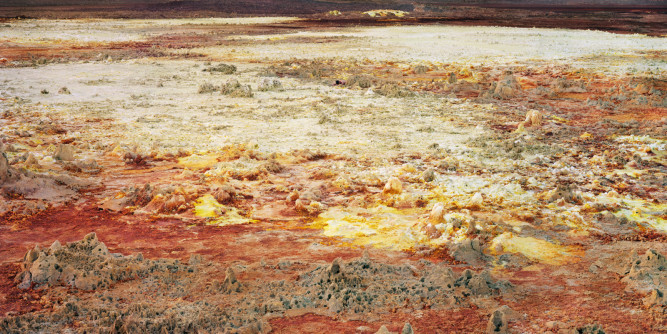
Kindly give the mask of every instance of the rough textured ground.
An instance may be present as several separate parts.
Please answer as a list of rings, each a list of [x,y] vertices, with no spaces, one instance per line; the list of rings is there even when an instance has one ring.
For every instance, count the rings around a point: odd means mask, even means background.
[[[293,18],[257,18],[249,19],[117,20],[9,20],[0,29],[0,265],[0,332],[102,332],[377,333],[485,333],[658,333],[667,330],[666,168],[667,94],[665,38],[592,31],[445,26],[331,27]]]

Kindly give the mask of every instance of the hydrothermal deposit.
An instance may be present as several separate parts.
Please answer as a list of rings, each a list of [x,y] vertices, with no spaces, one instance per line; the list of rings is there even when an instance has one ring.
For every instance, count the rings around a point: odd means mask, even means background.
[[[667,331],[667,168],[667,51],[665,37],[586,30],[400,24],[316,25],[311,18],[160,19],[142,20],[86,19],[65,20],[6,19],[0,28],[0,332],[339,333],[658,333]],[[356,13],[330,12],[326,17],[409,20],[412,12],[380,9]]]

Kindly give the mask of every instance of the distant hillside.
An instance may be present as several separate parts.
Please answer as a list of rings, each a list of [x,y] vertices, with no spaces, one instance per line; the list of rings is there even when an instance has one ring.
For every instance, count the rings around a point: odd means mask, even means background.
[[[4,0],[0,2],[0,6],[60,6],[83,5],[98,5],[103,6],[107,5],[128,4],[151,4],[164,3],[169,2],[164,0]]]
[[[547,6],[585,6],[589,5],[612,6],[666,6],[665,0],[528,0],[524,1],[510,0],[418,0],[414,1],[406,0],[318,0],[261,0],[257,1],[247,0],[236,1],[230,0],[199,0],[177,1],[155,0],[4,0],[0,2],[0,7],[5,6],[69,6],[73,5],[98,6],[119,5],[123,4],[134,5],[157,5],[174,6],[186,4],[190,6],[209,8],[227,5],[238,7],[242,5],[252,6],[293,8],[297,11],[309,10],[300,6],[325,7],[335,6],[346,7],[358,6],[367,7],[375,7],[385,5],[427,4],[432,5],[454,4],[489,5],[505,5],[528,6],[534,5]]]

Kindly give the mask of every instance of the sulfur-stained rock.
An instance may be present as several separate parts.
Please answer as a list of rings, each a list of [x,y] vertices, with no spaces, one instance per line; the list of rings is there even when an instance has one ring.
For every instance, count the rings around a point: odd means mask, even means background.
[[[552,86],[554,91],[560,93],[582,93],[586,92],[586,84],[584,81],[567,79],[567,77],[563,77],[556,79]]]
[[[507,75],[497,82],[491,87],[490,96],[497,99],[510,99],[515,97],[521,89],[521,87],[515,77],[511,74],[507,74]]]
[[[318,214],[322,212],[327,209],[326,205],[322,204],[321,202],[315,201],[311,201],[308,206],[307,209],[307,211],[311,214]]]
[[[91,276],[84,276],[80,275],[75,278],[74,281],[73,285],[78,289],[86,291],[90,291],[95,289],[98,286],[99,282],[99,278]]]
[[[29,153],[25,161],[25,165],[29,167],[34,167],[39,168],[40,166],[40,164],[32,153]]]
[[[638,94],[642,94],[643,95],[647,94],[651,91],[650,87],[642,83],[639,83],[635,89],[635,90]]]
[[[228,95],[232,97],[241,97],[248,98],[253,97],[253,93],[250,85],[244,85],[240,84],[238,80],[234,79],[231,79],[223,85],[220,92],[224,95]]]
[[[95,232],[92,232],[83,237],[82,243],[83,242],[89,245],[95,245],[99,242],[97,236]]]
[[[443,203],[436,203],[433,207],[430,213],[429,217],[429,221],[430,223],[435,225],[441,223],[445,220],[444,219],[445,208]]]
[[[454,84],[458,81],[457,78],[457,74],[455,72],[451,72],[448,79],[448,83],[450,84]]]
[[[529,122],[531,126],[537,126],[541,125],[542,121],[542,115],[538,110],[532,109],[527,113],[525,122]]]
[[[477,192],[471,197],[466,206],[467,208],[472,209],[478,209],[482,207],[483,203],[483,198],[481,194],[482,193]]]
[[[383,191],[384,193],[391,194],[399,194],[402,192],[403,188],[401,181],[397,178],[395,177],[391,177],[385,185]]]
[[[179,208],[186,203],[185,197],[184,196],[179,194],[180,195],[173,195],[165,202],[164,207],[165,212],[169,212],[167,213],[179,211]]]
[[[233,201],[236,194],[236,191],[232,186],[228,185],[223,185],[216,189],[213,193],[213,195],[218,202],[223,204],[232,202]]]
[[[526,113],[526,117],[524,121],[520,123],[518,127],[517,132],[521,132],[524,128],[529,127],[536,127],[541,125],[542,121],[542,115],[538,110],[532,109]]]
[[[605,334],[605,331],[604,331],[602,326],[597,324],[588,324],[590,325],[586,325],[579,327],[573,328],[572,331],[566,333],[579,334]]]
[[[287,195],[286,200],[288,202],[294,202],[301,197],[298,191],[294,190],[289,194]]]
[[[298,211],[302,211],[307,212],[308,210],[309,201],[305,199],[297,199],[294,203],[294,208]]]
[[[156,194],[153,198],[143,209],[145,211],[152,213],[158,213],[164,211],[165,205],[166,200],[164,195],[160,194]]]
[[[573,204],[581,204],[583,200],[581,195],[575,191],[575,190],[571,185],[567,184],[558,184],[557,188],[549,192],[547,199],[550,202],[554,202],[562,199],[566,202]]]

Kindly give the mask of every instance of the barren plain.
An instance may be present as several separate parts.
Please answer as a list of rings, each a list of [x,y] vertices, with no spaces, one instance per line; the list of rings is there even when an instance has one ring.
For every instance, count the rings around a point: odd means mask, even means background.
[[[0,332],[138,333],[664,333],[667,329],[667,168],[667,38],[586,30],[441,25],[322,26],[294,17],[249,18],[4,20],[0,25]]]

